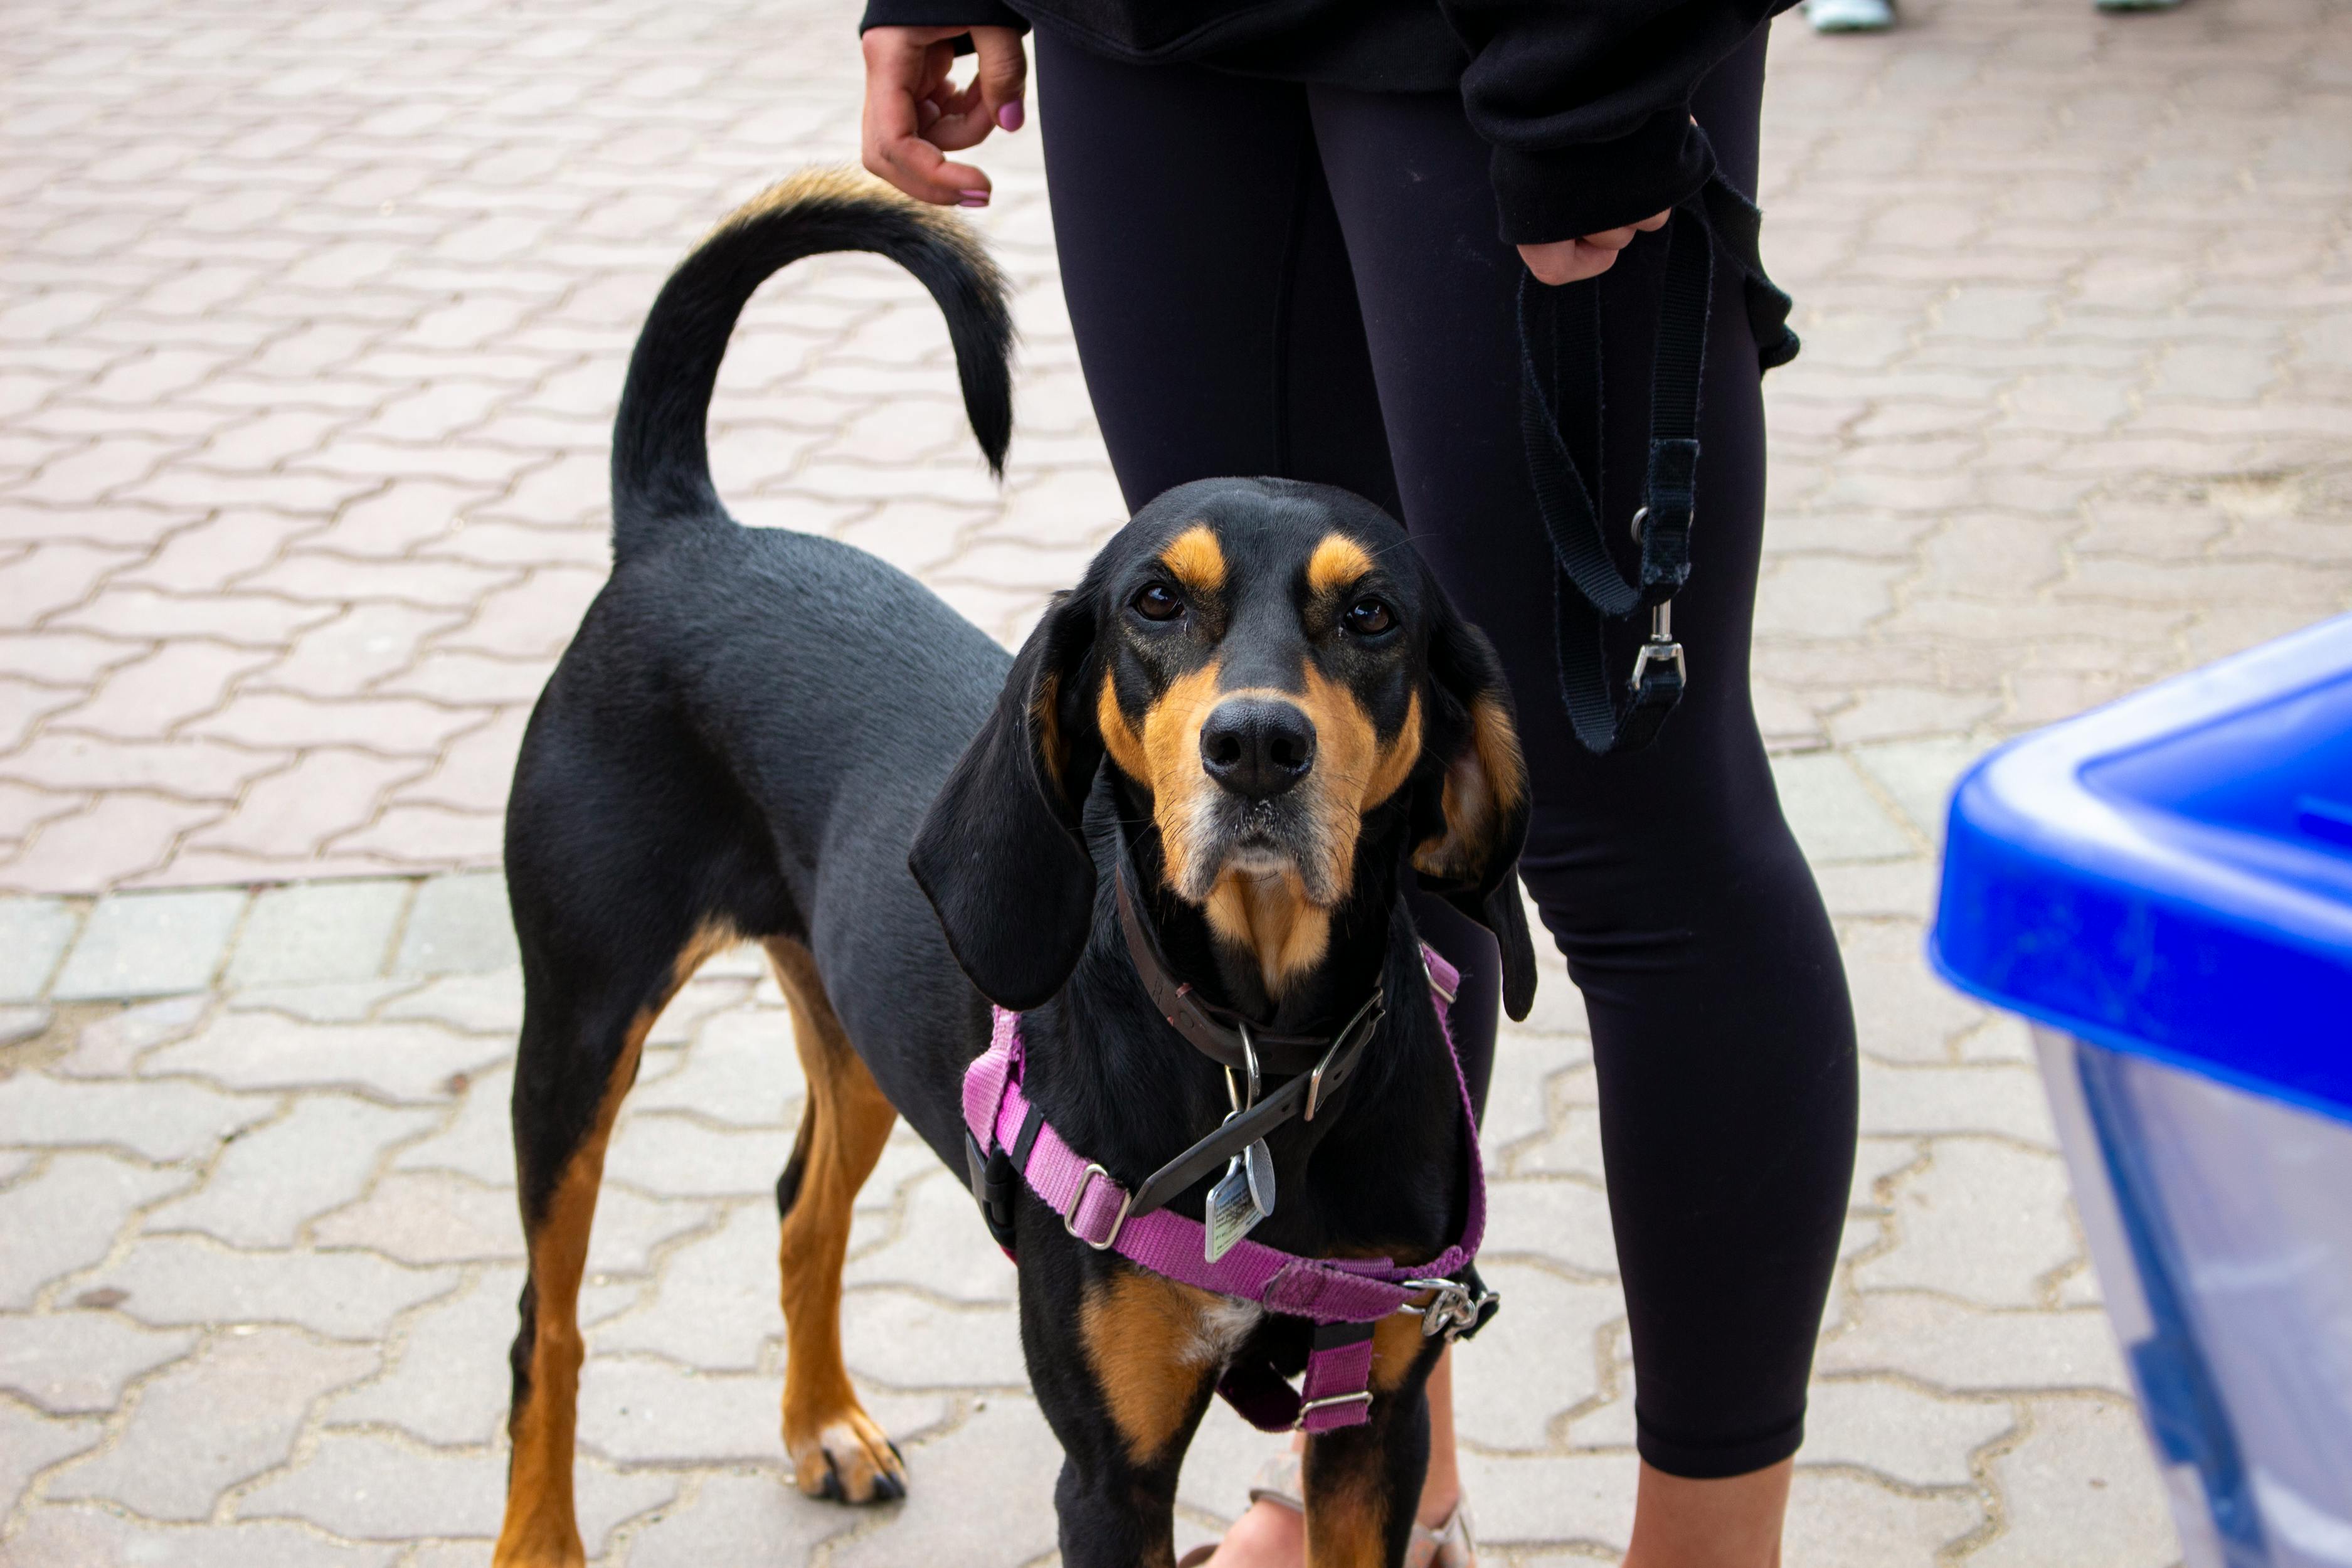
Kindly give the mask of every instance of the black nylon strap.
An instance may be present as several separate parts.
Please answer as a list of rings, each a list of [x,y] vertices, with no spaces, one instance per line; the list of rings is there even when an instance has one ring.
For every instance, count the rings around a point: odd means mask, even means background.
[[[1556,648],[1563,703],[1580,743],[1599,755],[1637,750],[1652,742],[1681,698],[1686,677],[1679,645],[1654,636],[1628,682],[1612,680],[1607,652],[1607,623],[1668,602],[1688,581],[1699,450],[1697,429],[1714,276],[1714,241],[1700,198],[1693,198],[1671,220],[1650,400],[1650,440],[1641,514],[1639,576],[1630,581],[1616,564],[1594,485],[1588,488],[1563,429],[1554,396],[1565,356],[1590,365],[1597,416],[1601,397],[1598,281],[1553,291],[1522,276],[1517,306],[1522,381],[1522,426],[1530,480],[1556,562]],[[1550,327],[1549,354],[1538,354],[1538,316]]]
[[[1257,1140],[1267,1135],[1302,1111],[1313,1080],[1308,1073],[1294,1077],[1247,1110],[1229,1119],[1161,1166],[1135,1189],[1128,1212],[1129,1220],[1155,1211]],[[1364,1015],[1351,1039],[1343,1039],[1333,1050],[1321,1079],[1319,1093],[1327,1101],[1349,1078],[1385,1013],[1376,1011]]]

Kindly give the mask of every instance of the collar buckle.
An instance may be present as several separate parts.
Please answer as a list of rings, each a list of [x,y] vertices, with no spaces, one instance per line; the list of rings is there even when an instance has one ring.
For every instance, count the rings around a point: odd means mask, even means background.
[[[1354,1017],[1340,1030],[1310,1073],[1302,1120],[1311,1122],[1319,1108],[1328,1073],[1334,1089],[1351,1068],[1354,1052],[1367,1042],[1385,1016],[1383,988],[1377,986]],[[1349,1061],[1332,1071],[1344,1047],[1349,1051]]]

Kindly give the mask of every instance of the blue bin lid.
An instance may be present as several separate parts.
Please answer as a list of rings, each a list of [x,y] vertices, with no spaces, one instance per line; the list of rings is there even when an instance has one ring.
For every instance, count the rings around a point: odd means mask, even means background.
[[[1961,780],[1953,799],[1931,961],[1948,981],[1980,998],[2110,1047],[2158,1058],[2271,1097],[2352,1121],[2352,616],[2340,616],[2016,741],[1987,757]]]

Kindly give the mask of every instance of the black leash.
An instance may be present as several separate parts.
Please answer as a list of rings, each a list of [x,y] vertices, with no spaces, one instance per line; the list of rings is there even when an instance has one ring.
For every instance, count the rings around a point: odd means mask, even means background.
[[[1643,500],[1630,522],[1640,549],[1638,576],[1630,582],[1615,563],[1600,512],[1600,486],[1587,484],[1570,448],[1538,357],[1531,292],[1549,305],[1551,385],[1557,387],[1562,356],[1591,362],[1597,423],[1602,404],[1598,279],[1554,290],[1523,275],[1517,307],[1522,365],[1522,424],[1530,477],[1556,562],[1555,621],[1561,697],[1580,742],[1597,754],[1635,751],[1651,744],[1682,697],[1688,675],[1685,650],[1672,634],[1671,600],[1688,580],[1699,454],[1698,416],[1715,273],[1714,238],[1696,197],[1671,218],[1650,403],[1650,441]],[[1607,626],[1647,606],[1651,628],[1624,682],[1611,679],[1607,649]]]

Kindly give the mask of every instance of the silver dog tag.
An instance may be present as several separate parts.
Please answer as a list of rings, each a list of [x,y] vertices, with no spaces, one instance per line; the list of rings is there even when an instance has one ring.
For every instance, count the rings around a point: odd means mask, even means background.
[[[1244,1152],[1244,1164],[1251,1197],[1263,1216],[1270,1216],[1275,1210],[1276,1194],[1275,1169],[1265,1142],[1262,1139],[1252,1142]]]
[[[1230,1160],[1226,1171],[1211,1189],[1205,1205],[1204,1260],[1215,1262],[1267,1216],[1271,1206],[1260,1205],[1251,1166],[1263,1163],[1266,1173],[1265,1188],[1271,1196],[1271,1165],[1261,1141]]]

